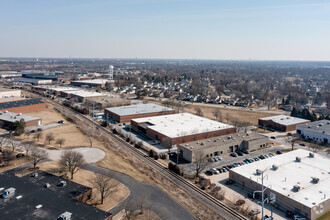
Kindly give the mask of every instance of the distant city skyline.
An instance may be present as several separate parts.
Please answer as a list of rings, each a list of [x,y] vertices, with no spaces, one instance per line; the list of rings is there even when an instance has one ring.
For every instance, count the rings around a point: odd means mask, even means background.
[[[213,0],[124,0],[118,1],[106,0],[54,1],[32,0],[28,1],[20,0],[0,0],[0,57],[17,57],[92,58],[134,58],[167,59],[256,60],[265,60],[330,61],[330,2],[323,0],[278,0],[274,1],[266,0],[239,0],[235,1]]]

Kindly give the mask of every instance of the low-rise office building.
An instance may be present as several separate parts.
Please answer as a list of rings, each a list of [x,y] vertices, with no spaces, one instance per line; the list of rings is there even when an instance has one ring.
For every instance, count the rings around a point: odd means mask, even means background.
[[[308,120],[295,117],[283,115],[275,115],[277,116],[273,116],[262,118],[259,119],[259,126],[264,127],[266,127],[281,131],[285,132],[292,131],[296,130],[296,126],[299,125],[311,122]]]
[[[173,145],[210,138],[227,134],[231,134],[236,132],[236,128],[234,126],[226,124],[202,117],[198,116],[188,113],[181,113],[177,114],[172,114],[160,116],[141,118],[131,120],[131,128],[137,132],[141,133],[147,136],[152,139],[157,140],[161,142],[166,145]]]
[[[99,87],[104,88],[106,84],[107,83],[114,83],[114,81],[113,80],[103,79],[91,79],[89,80],[79,80],[73,81],[72,80],[71,85],[78,86],[96,87]]]
[[[170,108],[151,103],[146,103],[148,104],[141,104],[125,106],[117,107],[107,108],[104,110],[105,114],[108,118],[112,119],[120,123],[124,123],[130,122],[131,119],[141,118],[148,117],[164,115],[173,114],[175,113],[175,110]]]
[[[19,121],[23,120],[25,123],[26,127],[42,125],[42,121],[41,118],[22,114],[20,113],[15,113],[6,111],[2,112],[0,110],[0,122],[2,122],[2,127],[10,127],[11,125],[17,121]]]
[[[204,156],[209,157],[221,155],[243,150],[243,149],[251,151],[258,150],[264,148],[268,146],[269,138],[263,135],[255,133],[234,133],[236,134],[225,135],[197,141],[190,142],[178,145],[180,157],[184,159],[189,162],[195,162],[195,158],[196,154],[201,154]]]
[[[330,120],[319,120],[321,121],[316,121],[297,126],[296,128],[297,134],[301,135],[302,138],[309,140],[315,141],[317,142],[321,142],[325,144],[329,144],[330,138]]]
[[[285,211],[290,210],[309,219],[315,219],[324,214],[330,210],[330,181],[329,166],[330,160],[326,157],[318,154],[314,154],[309,151],[301,149],[275,156],[243,166],[237,167],[230,170],[229,177],[236,182],[253,191],[261,190],[261,173],[265,177],[263,181],[267,188],[265,192],[269,199],[271,193],[275,195],[276,199],[274,206]]]
[[[45,79],[29,78],[15,78],[14,81],[14,83],[19,84],[24,84],[35,85],[39,85],[52,84],[53,81],[50,79],[51,80]]]

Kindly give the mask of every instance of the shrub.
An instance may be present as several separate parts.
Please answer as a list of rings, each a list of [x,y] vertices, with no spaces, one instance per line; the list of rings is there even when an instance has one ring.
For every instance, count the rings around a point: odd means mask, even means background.
[[[155,160],[158,160],[159,158],[158,154],[157,153],[154,157]]]
[[[154,150],[150,150],[149,153],[149,157],[155,157],[155,155],[157,155],[155,151]]]

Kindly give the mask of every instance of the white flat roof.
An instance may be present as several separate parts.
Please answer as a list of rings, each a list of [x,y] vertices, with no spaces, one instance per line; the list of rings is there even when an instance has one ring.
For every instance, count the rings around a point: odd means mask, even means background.
[[[276,192],[292,199],[308,207],[313,207],[330,198],[330,159],[324,156],[318,154],[314,154],[314,157],[309,157],[310,151],[299,149],[297,150],[272,157],[246,165],[232,169],[231,171],[247,178],[255,182],[261,183],[260,182],[261,175],[255,175],[256,169],[266,170],[264,174],[269,177],[264,178],[264,185]],[[311,183],[312,177],[320,178],[318,183]],[[300,186],[300,190],[297,192],[292,191],[294,185]],[[270,169],[274,163],[279,168],[276,170]],[[295,162],[297,156],[301,158],[301,162]]]
[[[29,121],[41,119],[39,117],[35,117],[27,115],[22,114],[22,115],[17,114],[19,113],[8,112],[4,112],[0,111],[0,120],[12,122],[19,121],[22,119],[26,122]]]
[[[49,90],[61,92],[62,91],[79,91],[79,89],[71,87],[50,87]]]
[[[146,103],[148,104],[141,104],[125,106],[116,107],[106,108],[107,110],[112,112],[118,115],[122,116],[129,115],[144,114],[158,112],[169,111],[173,110],[173,109],[163,106],[151,103]]]
[[[69,90],[64,92],[68,93],[66,94],[70,94],[77,95],[83,97],[92,97],[103,96],[107,96],[107,94],[100,93],[96,92],[91,92],[83,90]]]
[[[93,79],[89,80],[81,80],[71,81],[75,83],[75,82],[78,83],[82,83],[97,84],[105,84],[107,82],[113,82],[113,80],[103,79]]]
[[[147,126],[151,128],[151,129],[163,134],[168,137],[173,138],[182,137],[184,136],[221,130],[230,128],[234,128],[234,126],[226,124],[209,119],[188,113],[181,113],[177,114],[173,114],[161,116],[150,117],[135,119],[132,120],[138,123],[147,122],[154,125]]]
[[[282,115],[275,115],[277,116],[273,116],[262,118],[259,119],[264,120],[271,120],[275,122],[276,123],[284,125],[289,125],[307,122],[309,122],[309,120],[299,118],[290,116]]]

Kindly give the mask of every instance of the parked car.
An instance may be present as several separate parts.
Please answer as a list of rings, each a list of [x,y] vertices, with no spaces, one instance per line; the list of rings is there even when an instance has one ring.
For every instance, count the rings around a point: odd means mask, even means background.
[[[63,124],[64,124],[64,120],[59,120],[58,123]]]
[[[269,215],[265,215],[263,219],[264,220],[273,220],[274,218],[273,217]]]
[[[266,158],[268,158],[270,157],[266,155],[262,155]]]
[[[276,151],[276,154],[282,154],[282,152],[280,151]]]
[[[243,149],[242,152],[246,154],[250,154],[250,151],[246,149]]]
[[[228,171],[226,170],[228,169],[222,168],[222,169],[223,173]]]
[[[293,218],[295,220],[305,220],[307,219],[299,215],[294,215]]]
[[[237,167],[241,165],[239,163],[235,163],[233,164]]]
[[[250,211],[250,215],[253,215],[251,216],[259,214],[261,212],[260,209],[254,209]]]
[[[272,153],[269,153],[270,158],[271,157],[276,156]]]
[[[213,168],[210,170],[215,174],[219,174],[220,173],[217,169]]]
[[[222,159],[222,157],[221,156],[217,156],[215,157],[219,160],[217,161],[221,161]]]
[[[212,176],[213,174],[214,173],[209,170],[208,170],[204,173],[207,175]]]
[[[276,139],[276,137],[274,136],[269,137],[272,139]]]
[[[208,158],[208,162],[214,162],[213,158]]]
[[[264,159],[265,159],[264,155],[260,155],[259,158],[263,160]]]
[[[237,153],[233,152],[229,154],[231,155],[229,156],[236,157],[238,156]]]
[[[38,128],[37,131],[42,131],[42,128]]]
[[[301,146],[307,146],[303,143],[298,144]]]
[[[220,172],[218,173],[223,173],[223,170],[220,168],[218,168],[216,169]]]
[[[243,153],[240,151],[236,151],[237,155],[242,156],[243,156]]]
[[[236,182],[232,180],[228,180],[224,183],[227,185],[231,185],[235,183]]]
[[[286,213],[286,217],[293,218],[294,214],[294,212],[293,211],[287,210]]]
[[[23,153],[18,153],[16,156],[16,158],[24,157],[26,155]]]
[[[218,160],[215,156],[213,159],[214,162],[217,162]]]

